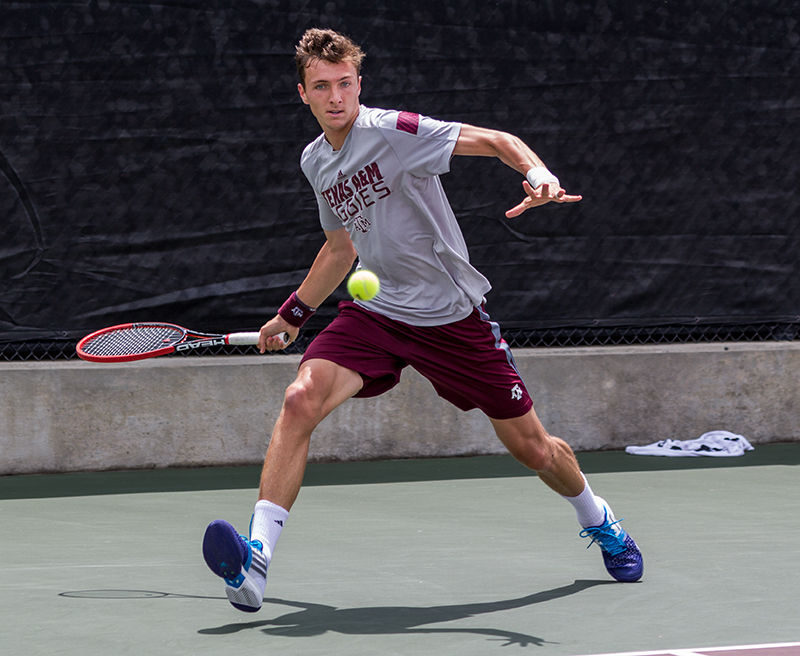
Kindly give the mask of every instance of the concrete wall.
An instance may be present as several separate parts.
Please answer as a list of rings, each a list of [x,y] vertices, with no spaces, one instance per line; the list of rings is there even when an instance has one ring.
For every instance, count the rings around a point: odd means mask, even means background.
[[[0,474],[196,465],[260,463],[287,384],[293,379],[299,356],[276,355],[162,359],[115,365],[78,362],[0,363]],[[556,349],[517,349],[514,353],[540,416],[549,431],[568,440],[576,450],[607,449],[649,443],[664,438],[689,439],[709,430],[724,429],[745,435],[754,443],[800,439],[797,401],[800,397],[800,342]],[[323,422],[312,439],[311,459],[354,459],[503,453],[488,422],[479,411],[462,413],[439,399],[425,380],[409,368],[399,386],[381,398],[348,401]]]

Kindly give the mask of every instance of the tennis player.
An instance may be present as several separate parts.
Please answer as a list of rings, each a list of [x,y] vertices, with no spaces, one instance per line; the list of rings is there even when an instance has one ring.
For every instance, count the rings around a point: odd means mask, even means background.
[[[240,536],[229,523],[219,519],[208,526],[203,543],[204,558],[212,571],[223,578],[229,602],[242,611],[256,611],[261,607],[269,562],[302,482],[312,430],[333,409],[351,397],[372,397],[386,392],[398,383],[402,369],[409,364],[427,378],[440,396],[464,411],[477,407],[487,415],[502,443],[518,461],[537,472],[542,481],[574,506],[583,535],[599,545],[608,572],[619,581],[637,581],[643,574],[642,554],[603,499],[594,494],[567,443],[549,434],[537,418],[528,392],[496,323],[492,322],[483,303],[490,282],[470,264],[466,244],[438,176],[448,172],[452,155],[495,157],[523,175],[524,200],[506,212],[508,219],[547,203],[575,203],[582,197],[568,194],[538,156],[517,137],[499,131],[433,119],[410,112],[370,108],[360,105],[362,50],[348,38],[331,30],[309,29],[296,47],[299,95],[322,127],[322,134],[304,149],[300,165],[315,193],[325,241],[302,284],[261,329],[259,346],[262,352],[285,347],[277,335],[286,330],[292,339],[321,303],[343,282],[355,262],[379,275],[381,290],[373,300],[340,303],[338,316],[313,340],[303,355],[296,379],[288,386],[266,455],[249,537]]]

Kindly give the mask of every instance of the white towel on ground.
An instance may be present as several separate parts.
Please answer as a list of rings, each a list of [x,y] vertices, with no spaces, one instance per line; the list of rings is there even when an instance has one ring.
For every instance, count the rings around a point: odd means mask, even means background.
[[[629,446],[624,449],[627,453],[637,455],[648,455],[682,457],[694,457],[701,456],[724,457],[739,456],[754,449],[746,437],[722,430],[706,432],[698,438],[689,440],[680,440],[668,439],[641,446]]]

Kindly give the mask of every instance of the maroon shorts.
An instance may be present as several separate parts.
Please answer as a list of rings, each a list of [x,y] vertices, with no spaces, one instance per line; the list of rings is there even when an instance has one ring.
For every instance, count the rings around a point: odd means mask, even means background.
[[[480,408],[489,418],[506,419],[522,416],[532,407],[532,401],[517,370],[508,345],[500,335],[499,326],[491,321],[483,309],[477,308],[465,319],[445,325],[429,327],[412,326],[367,310],[347,300],[339,303],[339,315],[309,345],[301,361],[324,358],[361,374],[364,384],[357,397],[373,397],[388,391],[399,382],[402,369],[409,364],[430,381],[438,394],[462,410]]]

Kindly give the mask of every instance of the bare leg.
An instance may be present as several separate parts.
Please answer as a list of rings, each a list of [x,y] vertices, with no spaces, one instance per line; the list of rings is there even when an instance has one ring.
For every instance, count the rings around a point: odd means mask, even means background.
[[[564,441],[547,433],[532,408],[525,416],[509,420],[491,420],[499,438],[517,460],[537,472],[542,481],[552,489],[572,503],[578,513],[579,524],[585,528],[581,535],[599,543],[607,571],[618,581],[628,582],[640,580],[643,570],[643,563],[640,551],[633,540],[619,525],[610,509],[604,501],[595,495],[584,479],[573,451]]]
[[[232,525],[222,520],[216,520],[207,527],[203,541],[203,556],[210,569],[226,581],[225,590],[230,603],[237,609],[249,612],[257,611],[261,607],[266,581],[266,573],[289,511],[299,491],[303,478],[311,433],[321,420],[337,406],[356,393],[364,385],[359,374],[325,360],[316,359],[305,362],[300,368],[296,378],[286,391],[282,408],[275,426],[262,471],[259,499],[254,509],[250,540],[241,538]]]
[[[583,491],[585,482],[573,451],[566,442],[547,433],[537,416],[533,408],[526,414],[517,418],[505,420],[491,420],[498,437],[514,457],[527,467],[536,471],[543,482],[560,495],[574,497]]]
[[[259,499],[265,499],[287,510],[291,508],[299,492],[303,479],[311,434],[316,427],[332,410],[359,391],[363,384],[361,376],[357,373],[326,360],[312,359],[303,363],[294,382],[287,388],[279,417],[275,425],[265,458],[260,481]]]

